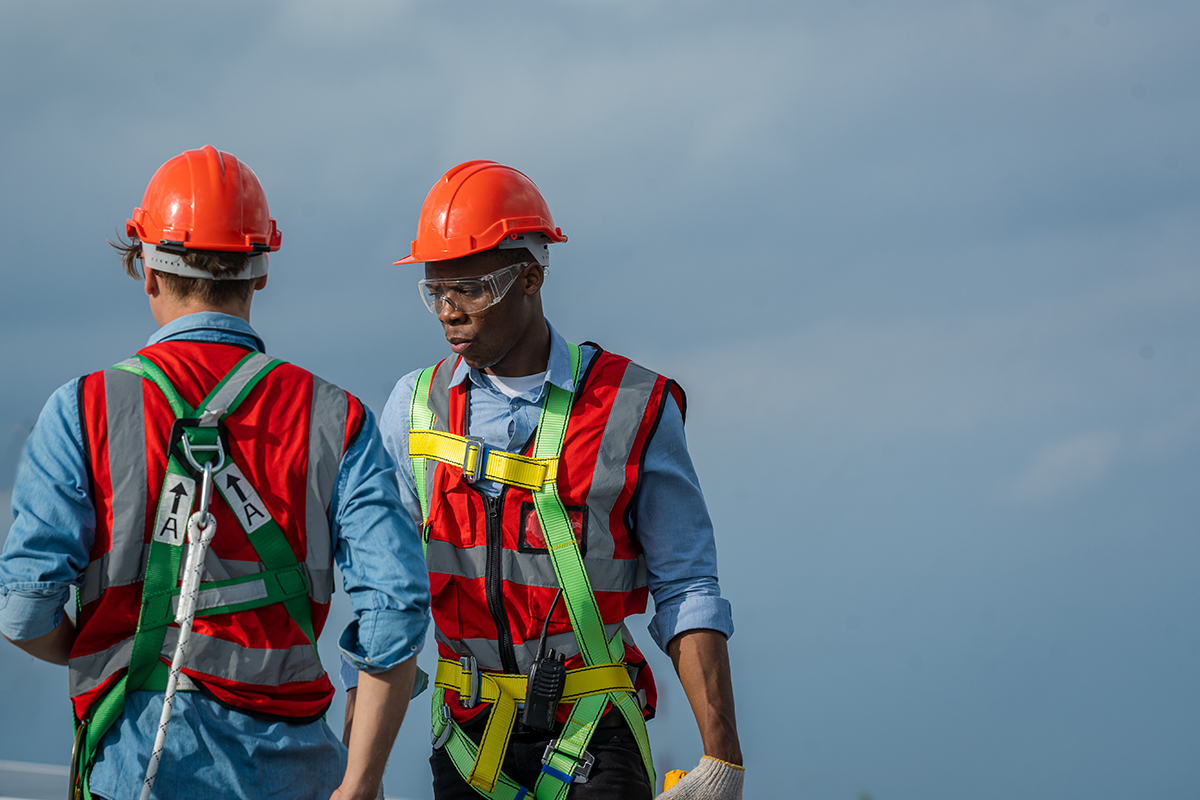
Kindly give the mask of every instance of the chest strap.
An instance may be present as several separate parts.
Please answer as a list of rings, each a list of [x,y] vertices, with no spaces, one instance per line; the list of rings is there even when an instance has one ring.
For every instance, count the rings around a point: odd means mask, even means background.
[[[558,457],[533,458],[488,447],[480,437],[467,437],[435,430],[409,430],[410,457],[436,460],[461,469],[465,478],[472,483],[485,479],[532,490],[536,490],[557,480]]]

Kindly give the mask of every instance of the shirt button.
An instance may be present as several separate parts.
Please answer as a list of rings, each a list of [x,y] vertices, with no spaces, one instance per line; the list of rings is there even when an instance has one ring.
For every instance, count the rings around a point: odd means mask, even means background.
[[[419,648],[415,645],[414,645],[410,647],[410,651],[416,652],[418,649]]]
[[[371,658],[370,657],[366,657],[365,659],[366,663],[373,663]]]

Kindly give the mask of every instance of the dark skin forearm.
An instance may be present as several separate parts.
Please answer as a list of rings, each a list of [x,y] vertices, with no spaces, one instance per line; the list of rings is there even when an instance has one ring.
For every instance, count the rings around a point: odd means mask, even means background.
[[[726,638],[722,633],[712,630],[701,629],[683,632],[668,643],[668,651],[695,716],[706,755],[737,765],[742,765],[742,754],[736,727],[733,690]]]
[[[65,614],[60,624],[51,632],[42,636],[26,640],[8,640],[27,653],[39,659],[60,665],[67,665],[70,652],[76,636],[76,630],[73,620]]]

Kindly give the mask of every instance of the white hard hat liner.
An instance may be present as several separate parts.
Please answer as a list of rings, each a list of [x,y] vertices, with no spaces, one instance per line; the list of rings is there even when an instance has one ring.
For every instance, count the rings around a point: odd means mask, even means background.
[[[188,266],[179,255],[158,249],[153,244],[142,242],[142,257],[145,265],[157,272],[170,273],[178,276],[208,280],[249,280],[267,275],[268,261],[266,253],[249,254],[247,267],[238,273],[216,277],[211,273]]]

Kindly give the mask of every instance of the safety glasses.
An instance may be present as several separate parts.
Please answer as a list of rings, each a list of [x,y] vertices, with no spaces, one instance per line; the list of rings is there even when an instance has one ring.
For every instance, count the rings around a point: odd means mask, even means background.
[[[511,287],[522,270],[535,262],[524,260],[479,277],[451,280],[424,279],[417,283],[423,301],[428,310],[435,315],[440,313],[444,303],[448,302],[455,309],[466,314],[478,313],[500,302]]]

